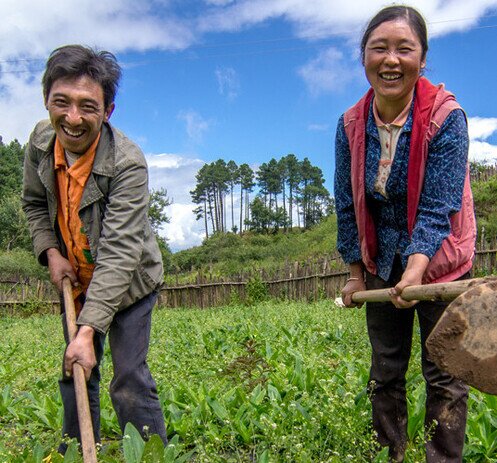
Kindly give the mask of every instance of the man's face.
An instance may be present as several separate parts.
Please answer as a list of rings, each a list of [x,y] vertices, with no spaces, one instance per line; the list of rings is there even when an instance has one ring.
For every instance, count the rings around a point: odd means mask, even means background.
[[[48,95],[46,105],[52,125],[60,142],[65,149],[73,153],[84,154],[98,136],[103,122],[107,122],[111,115],[114,108],[114,102],[105,109],[103,88],[89,76],[85,75],[77,78],[61,78],[54,82]]]

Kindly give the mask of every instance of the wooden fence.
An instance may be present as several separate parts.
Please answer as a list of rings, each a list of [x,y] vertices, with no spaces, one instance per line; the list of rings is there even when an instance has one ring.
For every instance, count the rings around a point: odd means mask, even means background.
[[[256,274],[249,281],[226,281],[220,280],[213,282],[192,284],[179,286],[166,286],[161,290],[159,302],[161,306],[174,308],[181,307],[194,307],[205,308],[226,305],[232,302],[243,301],[266,297],[294,300],[316,300],[323,297],[335,297],[339,289],[344,286],[348,275],[348,271],[341,271],[332,273],[305,275],[273,280],[264,280]]]
[[[58,313],[60,309],[60,299],[58,293],[53,285],[48,281],[26,278],[9,278],[0,281],[0,314],[4,315],[9,314],[18,313],[21,306],[24,312],[28,314],[32,311],[48,313]]]
[[[226,305],[232,302],[241,302],[264,296],[289,300],[313,301],[323,297],[334,298],[339,294],[348,277],[347,266],[335,255],[311,262],[287,264],[276,271],[263,270],[244,273],[230,279],[216,279],[212,275],[198,274],[195,283],[166,285],[161,291],[159,297],[159,304],[164,307],[174,308],[191,307],[207,308]],[[38,313],[41,302],[44,312],[58,313],[60,301],[56,290],[50,282],[26,279],[11,279],[0,282],[0,314],[18,313],[21,306],[24,312],[29,313],[31,305]],[[477,275],[497,273],[497,242],[479,245],[475,257],[473,273]]]
[[[486,166],[481,166],[474,168],[470,170],[471,177],[471,181],[479,181],[484,182],[488,181],[491,177],[495,177],[497,174],[497,165],[488,165]]]
[[[194,307],[205,308],[226,305],[233,301],[246,301],[250,296],[250,292],[257,292],[257,282],[263,286],[268,296],[283,299],[312,301],[322,297],[334,298],[339,294],[348,277],[347,266],[336,256],[324,260],[302,265],[297,263],[292,266],[287,266],[279,272],[275,278],[263,271],[250,274],[245,274],[243,280],[239,278],[230,280],[216,279],[199,274],[196,283],[181,285],[168,285],[163,288],[160,295],[160,304],[165,307],[177,308],[182,307]],[[497,272],[497,244],[493,242],[478,247],[474,261],[473,274],[477,275]],[[334,260],[334,266],[328,265]]]

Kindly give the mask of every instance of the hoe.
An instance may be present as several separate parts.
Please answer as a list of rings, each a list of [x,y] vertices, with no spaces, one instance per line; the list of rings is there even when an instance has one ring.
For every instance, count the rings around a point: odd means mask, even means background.
[[[439,368],[464,381],[482,392],[497,395],[497,277],[487,277],[452,282],[410,286],[403,290],[401,297],[406,300],[426,300],[451,301],[428,338],[426,344],[430,357]],[[360,291],[353,294],[352,299],[355,303],[389,301],[389,288],[376,290]]]
[[[79,425],[81,438],[81,443],[84,463],[97,463],[95,444],[86,383],[83,367],[77,363],[73,363],[73,374]],[[71,283],[68,277],[63,279],[63,293],[67,327],[69,338],[69,342],[73,340],[77,333],[76,316]]]

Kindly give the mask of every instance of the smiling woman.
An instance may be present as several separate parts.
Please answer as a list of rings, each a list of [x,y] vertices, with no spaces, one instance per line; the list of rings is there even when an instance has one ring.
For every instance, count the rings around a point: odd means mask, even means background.
[[[375,93],[375,102],[379,117],[386,123],[392,122],[395,118],[412,100],[415,84],[426,62],[426,58],[423,52],[422,47],[417,35],[405,20],[396,20],[383,23],[372,32],[367,41],[364,56],[364,65],[367,78]]]
[[[390,303],[367,303],[368,332],[373,352],[369,384],[373,413],[373,424],[380,445],[388,447],[391,461],[402,462],[407,444],[406,373],[410,357],[414,316],[418,315],[423,350],[422,365],[427,385],[426,429],[430,431],[430,439],[426,440],[427,463],[461,461],[466,416],[467,386],[438,369],[427,356],[424,343],[447,305],[427,302],[405,301],[400,295],[406,286],[465,278],[471,268],[476,233],[467,162],[468,152],[467,121],[453,94],[446,91],[443,84],[434,85],[422,76],[428,48],[426,24],[420,14],[409,6],[392,6],[383,9],[370,21],[361,41],[362,62],[371,88],[361,100],[339,119],[336,138],[335,198],[338,227],[337,248],[350,267],[350,278],[341,293],[346,306],[353,307],[352,294],[359,290],[392,287]],[[457,420],[448,423],[445,411],[448,406]]]

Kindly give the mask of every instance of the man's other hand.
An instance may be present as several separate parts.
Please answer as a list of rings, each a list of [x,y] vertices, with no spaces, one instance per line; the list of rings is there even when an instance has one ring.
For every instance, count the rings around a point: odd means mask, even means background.
[[[73,341],[69,343],[66,350],[64,360],[64,369],[66,376],[72,376],[73,364],[76,363],[80,364],[84,369],[86,381],[88,381],[90,377],[92,369],[97,363],[93,344],[94,330],[92,327],[84,325],[80,327],[78,332]]]

